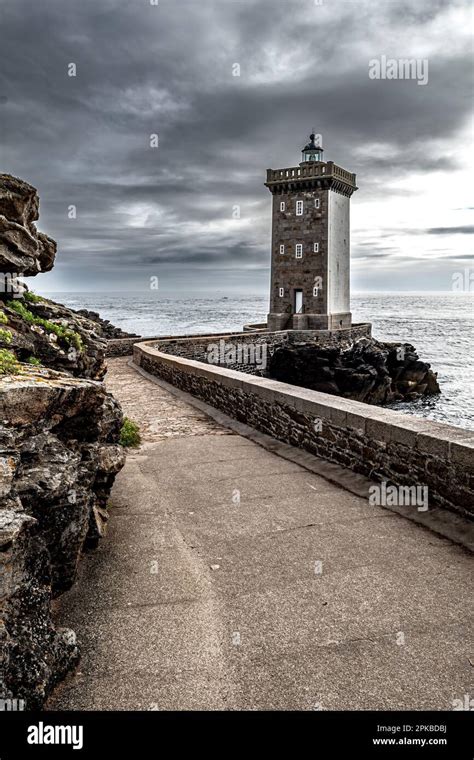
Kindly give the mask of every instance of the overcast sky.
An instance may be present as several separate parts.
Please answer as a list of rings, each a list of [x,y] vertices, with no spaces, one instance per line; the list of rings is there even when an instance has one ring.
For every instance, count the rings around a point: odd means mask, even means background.
[[[35,280],[35,290],[148,290],[151,277],[159,277],[162,292],[226,290],[249,293],[267,291],[269,274],[271,195],[263,185],[266,169],[296,165],[312,127],[322,135],[325,157],[356,173],[359,189],[352,198],[352,285],[355,290],[451,290],[452,275],[470,266],[472,221],[471,126],[470,2],[466,0],[370,0],[171,0],[94,0],[0,0],[0,168],[37,186],[41,199],[39,228],[59,241],[55,270]],[[418,84],[417,79],[370,79],[369,61],[383,57],[428,60],[428,84]],[[67,218],[70,205],[77,208],[77,219]],[[150,147],[150,135],[158,134],[158,148]],[[73,62],[77,76],[68,76]]]

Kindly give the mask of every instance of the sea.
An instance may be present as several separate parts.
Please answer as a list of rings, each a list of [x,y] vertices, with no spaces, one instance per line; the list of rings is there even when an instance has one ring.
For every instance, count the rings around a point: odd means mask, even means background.
[[[353,322],[371,322],[373,336],[379,340],[408,342],[414,345],[421,360],[429,362],[438,376],[442,394],[413,402],[396,403],[390,406],[404,413],[443,422],[474,431],[474,400],[473,396],[474,362],[473,346],[474,330],[474,293],[361,293],[351,295]],[[126,331],[147,337],[237,331],[245,324],[265,321],[269,303],[265,295],[233,295],[222,293],[183,293],[175,297],[165,295],[157,290],[144,293],[99,292],[75,293],[49,293],[45,295],[74,309],[84,308],[99,312],[101,316]]]

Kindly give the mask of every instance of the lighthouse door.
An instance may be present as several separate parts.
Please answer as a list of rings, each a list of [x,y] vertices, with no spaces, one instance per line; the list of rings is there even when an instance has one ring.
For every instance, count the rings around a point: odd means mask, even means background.
[[[303,291],[300,289],[295,289],[294,294],[294,313],[298,314],[303,312]]]

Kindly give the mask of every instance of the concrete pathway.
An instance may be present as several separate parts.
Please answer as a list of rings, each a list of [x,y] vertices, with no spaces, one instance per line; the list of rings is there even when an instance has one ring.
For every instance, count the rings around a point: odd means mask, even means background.
[[[129,368],[125,358],[109,361],[108,386],[122,403],[126,414],[141,423],[145,440],[140,450],[130,454],[112,492],[109,535],[95,552],[84,556],[77,585],[57,602],[58,623],[75,629],[84,651],[79,671],[58,688],[49,703],[49,709],[234,709],[451,709],[452,701],[472,692],[474,655],[469,650],[469,554],[459,546],[391,512],[378,507],[217,424],[214,420]]]

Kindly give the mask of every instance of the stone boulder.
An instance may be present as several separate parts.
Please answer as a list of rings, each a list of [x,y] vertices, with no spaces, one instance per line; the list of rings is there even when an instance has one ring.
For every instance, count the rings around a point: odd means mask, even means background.
[[[297,344],[276,349],[269,361],[268,374],[273,379],[318,391],[377,405],[381,405],[403,400],[415,400],[425,395],[440,393],[436,376],[428,364],[420,360],[414,347],[410,344],[380,342],[370,338],[362,338],[347,349],[335,346],[321,347],[311,343]]]
[[[122,421],[120,406],[100,382],[77,378],[50,370],[22,365],[18,374],[0,377],[0,561],[4,564],[0,570],[0,698],[24,699],[28,709],[40,707],[52,687],[77,661],[79,653],[73,632],[55,630],[51,617],[51,599],[69,587],[74,581],[81,552],[86,545],[95,545],[106,529],[107,501],[116,474],[124,464],[124,451],[118,443]]]
[[[46,235],[38,232],[34,223],[38,219],[39,199],[35,188],[22,180],[7,174],[0,174],[0,272],[31,276],[48,271],[53,267],[56,253],[56,242]]]

